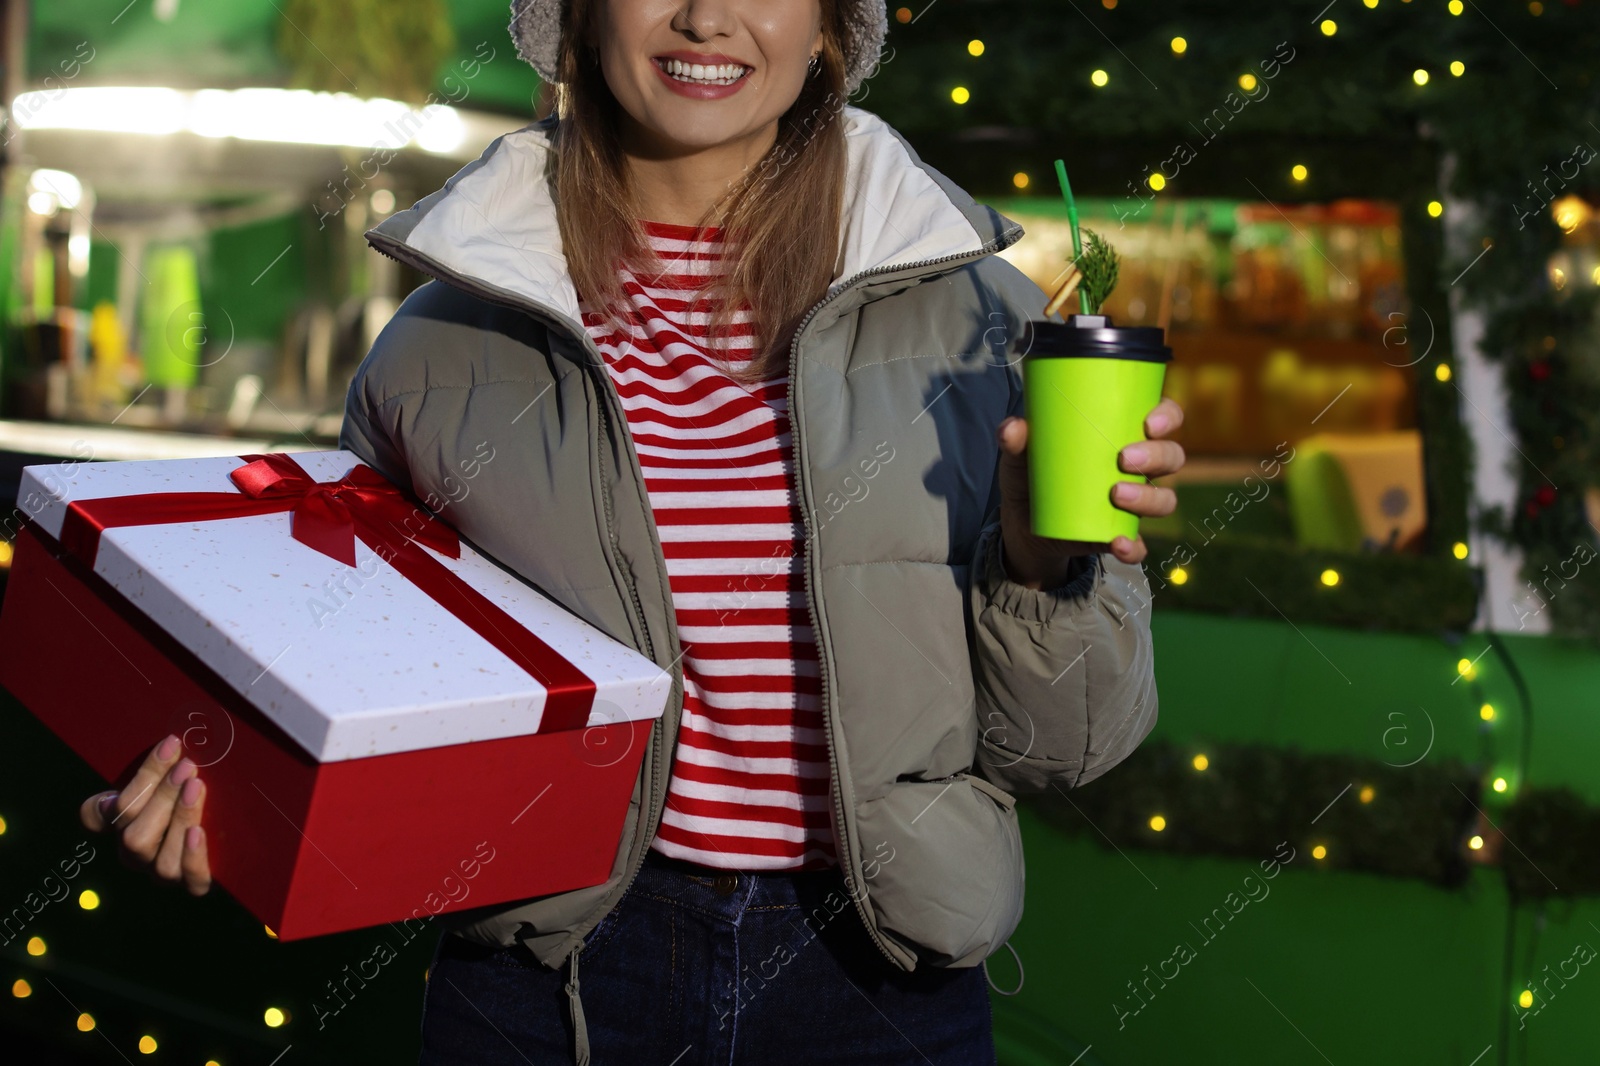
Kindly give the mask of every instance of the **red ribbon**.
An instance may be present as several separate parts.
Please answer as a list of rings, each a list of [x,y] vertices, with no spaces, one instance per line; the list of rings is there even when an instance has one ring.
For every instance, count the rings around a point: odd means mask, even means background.
[[[542,684],[549,692],[538,733],[584,728],[597,690],[595,683],[561,655],[423,549],[423,545],[451,558],[460,558],[459,536],[399,489],[365,465],[358,465],[337,482],[315,482],[288,453],[241,456],[247,464],[229,473],[240,492],[173,492],[75,501],[68,506],[59,539],[64,549],[93,569],[102,532],[112,527],[210,521],[290,511],[292,538],[351,567],[356,566],[354,542],[359,538],[398,572]]]

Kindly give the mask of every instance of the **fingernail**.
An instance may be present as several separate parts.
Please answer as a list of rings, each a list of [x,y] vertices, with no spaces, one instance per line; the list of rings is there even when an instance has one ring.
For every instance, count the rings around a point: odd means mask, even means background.
[[[1152,434],[1159,434],[1166,431],[1169,427],[1169,420],[1165,414],[1151,416],[1148,421],[1148,425],[1149,429]]]
[[[191,760],[184,758],[174,767],[169,776],[172,785],[181,785],[196,773],[196,766]]]
[[[1131,502],[1137,497],[1137,490],[1135,486],[1127,483],[1118,483],[1115,488],[1116,499],[1121,502]]]
[[[103,817],[110,818],[114,815],[116,804],[119,798],[119,793],[111,793],[101,798],[99,802],[99,808]]]
[[[1123,451],[1124,458],[1130,465],[1136,468],[1141,468],[1148,462],[1148,452],[1144,445],[1136,445],[1127,446]]]
[[[201,843],[203,830],[200,826],[191,826],[186,830],[184,846],[190,850],[195,850],[199,848]]]
[[[157,750],[157,757],[164,761],[170,759],[176,755],[181,746],[179,738],[174,735],[170,735],[162,741]]]
[[[180,802],[187,807],[192,807],[198,802],[201,791],[201,783],[198,777],[192,777],[184,783],[180,795]]]

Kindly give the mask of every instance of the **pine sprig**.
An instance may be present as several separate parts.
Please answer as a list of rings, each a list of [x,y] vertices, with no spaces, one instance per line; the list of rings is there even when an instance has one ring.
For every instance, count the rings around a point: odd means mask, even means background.
[[[1094,231],[1083,228],[1084,248],[1075,265],[1083,278],[1079,290],[1087,295],[1088,313],[1097,314],[1117,283],[1120,259],[1114,248]]]

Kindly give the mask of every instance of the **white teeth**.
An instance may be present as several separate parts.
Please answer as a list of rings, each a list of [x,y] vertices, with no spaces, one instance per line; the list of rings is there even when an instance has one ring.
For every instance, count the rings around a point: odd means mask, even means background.
[[[743,76],[747,70],[744,66],[736,64],[712,65],[690,64],[674,59],[661,59],[656,61],[668,74],[680,80],[723,85],[731,84]]]

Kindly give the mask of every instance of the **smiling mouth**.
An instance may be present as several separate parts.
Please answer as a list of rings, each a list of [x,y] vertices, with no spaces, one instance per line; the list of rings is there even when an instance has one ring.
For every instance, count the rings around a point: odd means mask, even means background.
[[[712,85],[730,85],[747,76],[754,68],[736,64],[701,65],[690,64],[674,59],[655,58],[651,60],[670,77],[687,84]]]

